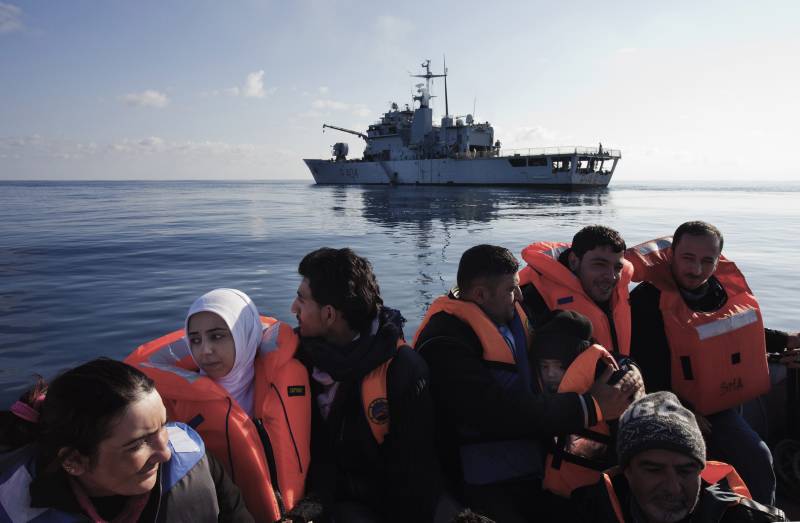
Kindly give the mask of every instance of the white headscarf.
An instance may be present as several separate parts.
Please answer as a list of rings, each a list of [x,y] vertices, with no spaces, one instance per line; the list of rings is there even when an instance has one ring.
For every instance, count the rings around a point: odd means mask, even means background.
[[[249,415],[253,416],[254,360],[262,338],[263,329],[258,311],[254,303],[244,292],[234,289],[219,288],[211,291],[198,298],[192,305],[187,313],[185,325],[185,334],[188,341],[188,326],[189,318],[196,313],[205,311],[215,313],[225,321],[231,333],[235,347],[235,360],[232,368],[227,375],[216,380]],[[201,367],[200,374],[205,374]]]

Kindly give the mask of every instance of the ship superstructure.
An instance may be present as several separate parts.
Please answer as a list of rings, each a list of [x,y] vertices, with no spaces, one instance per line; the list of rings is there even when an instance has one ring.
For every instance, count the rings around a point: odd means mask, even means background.
[[[413,76],[426,81],[417,85],[413,103],[418,106],[414,109],[407,105],[401,110],[396,103],[363,133],[327,124],[322,126],[358,136],[367,143],[361,159],[348,159],[349,146],[342,141],[333,145],[333,160],[304,159],[317,184],[422,184],[541,185],[570,187],[607,186],[622,155],[619,150],[596,147],[552,147],[533,149],[504,150],[494,138],[494,130],[489,122],[476,122],[471,114],[461,117],[450,116],[447,98],[447,69],[441,74],[432,74],[429,59],[421,65],[425,73]],[[433,123],[430,86],[432,78],[445,78],[445,114],[438,126]]]

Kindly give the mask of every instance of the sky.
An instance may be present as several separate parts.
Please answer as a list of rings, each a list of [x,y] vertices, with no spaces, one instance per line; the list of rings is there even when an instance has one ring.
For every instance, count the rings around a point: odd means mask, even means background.
[[[800,135],[800,11],[799,1],[549,2],[455,2],[268,1],[140,0],[134,1],[0,0],[0,180],[89,179],[295,179],[312,181],[302,158],[329,158],[333,142],[348,141],[352,157],[364,148],[359,137],[322,129],[322,123],[363,131],[394,103],[409,104],[422,61],[431,58],[433,71],[440,72],[446,56],[450,112],[490,122],[504,148],[580,145],[621,149],[623,156],[614,179],[650,181],[693,179],[735,181],[799,179],[800,163],[794,154]],[[444,113],[443,85],[433,84],[435,120]]]

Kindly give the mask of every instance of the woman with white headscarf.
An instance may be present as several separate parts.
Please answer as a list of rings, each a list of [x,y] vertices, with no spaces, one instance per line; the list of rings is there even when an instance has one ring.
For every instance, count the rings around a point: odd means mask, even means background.
[[[214,289],[195,300],[187,314],[183,330],[177,331],[141,346],[125,360],[153,378],[164,400],[170,419],[190,424],[201,434],[209,451],[222,462],[242,493],[247,507],[257,521],[278,521],[284,519],[304,493],[305,475],[309,465],[310,407],[307,370],[294,356],[297,346],[297,337],[289,326],[272,318],[261,317],[254,303],[244,292],[233,289]]]

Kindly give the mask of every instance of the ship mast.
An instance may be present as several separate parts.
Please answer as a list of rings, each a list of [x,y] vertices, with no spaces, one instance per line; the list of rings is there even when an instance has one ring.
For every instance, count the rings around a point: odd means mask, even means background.
[[[425,75],[411,75],[412,77],[423,78],[426,80],[426,88],[427,97],[423,96],[419,97],[422,107],[427,107],[427,100],[430,96],[430,82],[432,78],[445,77],[445,83],[446,81],[446,69],[444,74],[435,74],[431,73],[430,68],[430,64],[431,60],[428,59],[420,65],[425,69]],[[447,113],[447,106],[446,111]]]
[[[445,116],[449,116],[448,92],[447,89],[447,74],[446,59],[443,55],[444,82],[445,92],[445,103],[446,107],[445,112]]]

